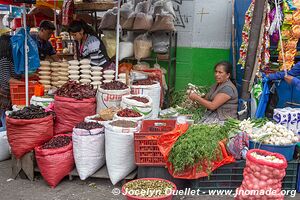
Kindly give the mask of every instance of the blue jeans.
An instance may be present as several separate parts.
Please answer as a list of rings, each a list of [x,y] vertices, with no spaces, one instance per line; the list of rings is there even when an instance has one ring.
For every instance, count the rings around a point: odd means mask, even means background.
[[[6,129],[6,125],[5,114],[5,110],[0,109],[0,118],[2,125],[2,127],[0,127],[0,132],[3,131],[7,130]]]

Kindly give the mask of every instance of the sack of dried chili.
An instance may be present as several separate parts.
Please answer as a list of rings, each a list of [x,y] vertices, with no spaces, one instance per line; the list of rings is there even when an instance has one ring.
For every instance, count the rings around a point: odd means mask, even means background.
[[[53,125],[54,127],[53,115],[49,115],[43,118],[29,119],[16,119],[9,117],[6,118],[7,126],[7,137],[13,153],[17,159],[21,158],[25,154],[32,150],[36,147],[43,144],[49,140],[53,137]]]
[[[61,134],[54,137],[50,143],[52,144],[42,145],[35,148],[35,153],[37,164],[40,170],[41,174],[47,183],[53,188],[57,186],[59,182],[73,170],[74,166],[73,147],[73,143],[69,141],[72,137],[71,135]],[[56,145],[59,148],[55,148]],[[57,140],[58,141],[52,141]]]
[[[84,99],[79,100],[71,98],[56,96],[55,95],[54,108],[54,112],[56,113],[55,130],[55,134],[65,133],[68,132],[72,132],[74,126],[80,122],[84,121],[85,117],[88,116],[95,115],[96,113],[96,98],[92,98]]]

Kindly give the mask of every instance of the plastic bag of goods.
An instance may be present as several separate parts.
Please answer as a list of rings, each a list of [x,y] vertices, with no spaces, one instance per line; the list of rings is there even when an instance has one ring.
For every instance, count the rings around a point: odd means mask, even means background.
[[[52,188],[56,187],[62,179],[66,176],[73,170],[74,166],[73,148],[72,139],[72,135],[61,134],[55,136],[48,142],[40,146],[35,148],[35,153],[37,164],[44,179]]]
[[[134,55],[134,51],[133,44],[132,42],[120,42],[119,53],[119,60],[124,60],[122,59],[130,57]]]
[[[10,149],[7,137],[6,131],[2,131],[4,132],[0,132],[0,161],[7,160],[9,157],[10,159]]]
[[[144,35],[139,35],[134,41],[134,54],[136,59],[139,60],[143,58],[147,58],[151,56],[152,41],[151,38],[149,38],[147,34],[142,34]]]
[[[111,9],[106,12],[103,17],[100,25],[100,29],[112,29],[114,30],[116,26],[117,20],[117,8],[113,8],[115,9]]]
[[[131,86],[131,94],[136,95],[146,95],[151,97],[152,99],[153,106],[152,117],[150,118],[154,119],[157,118],[160,110],[160,105],[161,91],[161,87],[159,82],[152,81],[147,79],[148,80],[142,80],[134,82]]]
[[[133,25],[133,30],[150,30],[150,27],[151,29],[153,23],[153,19],[152,15],[147,14],[143,13],[137,13],[135,17],[135,19]]]
[[[121,107],[124,108],[128,108],[138,112],[143,115],[144,115],[144,119],[148,119],[152,117],[153,106],[152,99],[150,96],[144,95],[127,95],[122,97]]]
[[[76,167],[81,180],[84,180],[95,173],[99,169],[105,164],[105,150],[104,141],[105,137],[104,132],[104,126],[98,123],[94,122],[80,122],[73,130],[72,138],[73,142],[73,150]]]
[[[81,85],[73,81],[69,81],[60,88],[56,92],[54,104],[54,112],[56,113],[55,130],[55,134],[65,133],[68,132],[72,132],[75,125],[83,121],[86,116],[96,115],[96,90],[94,90],[92,85]]]
[[[110,179],[113,185],[114,185],[123,179],[136,168],[134,157],[134,132],[137,132],[139,127],[137,123],[132,121],[118,120],[113,121],[105,127],[105,143],[106,163]]]
[[[151,32],[158,31],[175,31],[174,19],[173,15],[169,14],[164,14],[162,15],[156,15],[156,17],[153,24],[151,28]]]
[[[41,145],[50,140],[53,136],[53,128],[54,124],[52,112],[45,112],[45,110],[39,106],[30,105],[30,107],[26,107],[21,110],[11,112],[6,118],[7,130],[7,135],[9,143],[11,147],[12,152],[17,159],[19,159],[25,154],[32,150],[36,147]]]
[[[163,54],[168,52],[169,48],[169,38],[168,33],[156,33],[158,32],[152,34],[152,36],[153,48],[155,53],[159,53]]]
[[[246,157],[246,166],[243,173],[244,178],[241,186],[238,188],[236,200],[243,199],[284,199],[284,197],[281,193],[282,185],[282,180],[286,174],[287,162],[284,156],[280,154],[266,151],[258,149],[253,149],[248,151]],[[269,194],[266,193],[262,195],[249,195],[244,191],[251,190],[266,191],[270,189],[277,192]]]
[[[130,94],[130,88],[125,84],[119,81],[111,81],[113,82],[105,83],[99,87],[97,94],[97,112],[98,114],[101,110],[113,107],[119,107],[121,103],[122,97],[123,95],[127,95]]]
[[[131,13],[132,15],[133,11],[133,6],[130,4],[123,4],[120,9],[120,24],[122,28],[124,24],[129,17]]]
[[[116,50],[116,36],[115,32],[107,31],[106,32],[105,30],[104,35],[102,38],[103,44],[105,45],[109,58],[113,58],[111,57],[115,56]]]
[[[126,108],[124,109],[123,109],[116,113],[114,117],[114,120],[124,120],[137,121],[135,122],[140,121],[144,119],[144,115],[139,113],[139,112],[136,111],[131,109]]]

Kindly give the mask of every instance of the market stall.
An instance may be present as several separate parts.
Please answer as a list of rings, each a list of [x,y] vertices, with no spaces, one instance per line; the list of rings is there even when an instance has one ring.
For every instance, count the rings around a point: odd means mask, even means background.
[[[247,12],[240,61],[246,69],[244,84],[247,94],[241,98],[249,96],[251,87],[258,108],[253,117],[238,121],[238,95],[234,85],[229,78],[231,72],[226,71],[227,62],[221,62],[215,66],[215,71],[221,71],[222,76],[216,78],[216,84],[211,87],[188,84],[185,90],[171,93],[172,62],[177,60],[172,55],[176,54],[176,32],[174,24],[174,11],[171,1],[150,2],[145,1],[123,4],[108,10],[104,15],[99,27],[104,36],[98,38],[100,45],[104,44],[108,55],[100,54],[110,58],[108,66],[95,62],[95,56],[53,62],[48,60],[41,60],[37,71],[39,84],[29,85],[32,90],[30,106],[25,107],[23,102],[13,101],[19,106],[7,113],[7,139],[3,137],[3,151],[0,147],[0,160],[9,158],[8,147],[9,143],[14,161],[23,163],[23,159],[27,159],[17,170],[27,169],[39,171],[47,184],[53,188],[58,186],[65,176],[79,176],[82,181],[90,177],[99,178],[109,178],[113,186],[125,179],[134,179],[136,175],[140,179],[124,184],[123,190],[142,189],[136,187],[141,184],[146,188],[172,190],[187,188],[198,189],[204,192],[213,189],[264,190],[271,189],[276,191],[276,197],[263,194],[263,199],[282,199],[280,191],[290,189],[296,189],[299,160],[299,123],[300,110],[295,108],[275,109],[271,118],[264,118],[268,87],[266,78],[269,68],[269,52],[267,28],[269,16],[264,11],[271,11],[272,2],[252,2]],[[283,25],[288,15],[297,16],[296,11],[287,10],[299,6],[288,1],[283,3],[284,12]],[[285,53],[287,49],[279,48],[279,62],[286,71],[291,61]],[[275,23],[274,27],[279,33],[281,46],[289,42],[291,38],[282,38],[283,29]],[[59,52],[62,48],[62,38],[52,38],[53,44]],[[247,41],[252,40],[253,34],[259,36],[264,42],[256,38],[255,47],[247,47]],[[292,30],[298,23],[295,17],[288,30]],[[276,6],[273,19],[279,20],[279,12]],[[251,27],[251,16],[254,20],[263,22]],[[248,199],[241,192],[235,199]],[[219,102],[217,106],[213,99],[220,93]],[[36,159],[37,167],[32,160],[28,160],[28,155]],[[243,105],[250,107],[248,99],[244,99]],[[160,61],[167,61],[169,65],[164,68]],[[70,38],[69,33],[64,33],[61,37]],[[173,195],[165,193],[157,196],[164,197]],[[175,46],[172,46],[172,36],[175,36]],[[260,26],[259,33],[252,30]],[[76,31],[70,31],[71,35],[76,36]],[[281,2],[275,1],[275,6]],[[168,104],[163,103],[168,98]],[[102,52],[104,48],[97,48]],[[154,61],[148,63],[141,61]]]

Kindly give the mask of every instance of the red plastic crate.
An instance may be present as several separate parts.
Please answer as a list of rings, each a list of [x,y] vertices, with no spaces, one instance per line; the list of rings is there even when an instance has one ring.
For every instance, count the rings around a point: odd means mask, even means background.
[[[26,98],[25,83],[24,81],[20,81],[15,79],[12,79],[9,81],[10,85],[10,90],[11,100],[13,105],[26,105]],[[35,81],[29,81],[29,86],[28,88],[29,92],[29,100],[34,95],[34,91],[36,83]]]
[[[162,155],[157,145],[157,140],[159,136],[174,129],[176,124],[176,120],[144,120],[142,123],[141,129],[140,131],[135,133],[134,136],[135,157],[135,161],[138,166],[165,166],[166,164]]]

